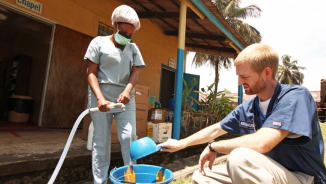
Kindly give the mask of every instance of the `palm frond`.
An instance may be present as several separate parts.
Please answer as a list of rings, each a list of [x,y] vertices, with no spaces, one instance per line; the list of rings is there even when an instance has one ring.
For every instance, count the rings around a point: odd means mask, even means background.
[[[247,17],[258,18],[261,16],[261,10],[258,6],[254,5],[249,5],[249,6],[242,8],[236,9],[232,12],[233,13],[228,15],[229,18],[235,18],[246,19]]]

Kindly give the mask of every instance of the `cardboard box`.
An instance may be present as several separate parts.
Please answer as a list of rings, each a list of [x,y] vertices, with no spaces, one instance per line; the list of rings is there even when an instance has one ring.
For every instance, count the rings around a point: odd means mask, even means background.
[[[158,142],[158,138],[159,124],[156,124],[149,122],[147,124],[147,137],[149,137],[156,143]]]
[[[162,143],[168,140],[169,139],[171,139],[172,135],[172,123],[159,123],[159,128],[158,143]]]
[[[137,84],[135,87],[135,93],[136,111],[136,133],[138,137],[138,139],[146,136],[147,122],[148,110],[149,100],[150,88],[145,86],[142,86]]]
[[[161,109],[150,109],[148,112],[148,121],[152,122],[153,123],[158,123],[165,122],[165,110]]]
[[[147,136],[151,138],[152,138],[153,141],[157,143],[161,143],[166,141],[171,138],[172,134],[172,123],[159,123],[155,124],[155,123],[148,122],[147,125]]]
[[[149,96],[150,88],[145,86],[137,85],[136,85],[134,89],[135,89],[135,93],[136,111],[136,134],[138,137],[138,139],[146,136],[147,120],[148,112]],[[88,128],[92,120],[91,119],[89,114],[88,114],[84,117],[83,122],[82,139],[87,141],[88,133]],[[119,143],[118,135],[117,131],[116,122],[114,118],[111,127],[111,143]],[[86,104],[87,106],[87,101]]]
[[[83,140],[87,141],[88,137],[88,130],[89,126],[92,121],[90,114],[88,114],[84,117],[83,121],[82,138]],[[114,117],[112,123],[111,128],[111,143],[119,143],[116,124]]]

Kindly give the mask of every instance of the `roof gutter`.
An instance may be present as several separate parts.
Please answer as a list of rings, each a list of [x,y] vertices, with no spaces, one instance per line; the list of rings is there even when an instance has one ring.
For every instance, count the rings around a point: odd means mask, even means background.
[[[245,48],[235,36],[219,21],[216,16],[213,15],[213,14],[201,0],[191,0],[191,1],[203,14],[217,27],[234,43],[238,46],[237,47],[241,49],[242,50],[246,49]]]

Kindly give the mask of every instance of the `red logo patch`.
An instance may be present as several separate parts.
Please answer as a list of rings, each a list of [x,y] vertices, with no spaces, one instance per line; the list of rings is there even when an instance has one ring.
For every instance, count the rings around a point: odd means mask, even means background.
[[[277,126],[282,126],[282,123],[280,122],[273,122],[272,125]]]

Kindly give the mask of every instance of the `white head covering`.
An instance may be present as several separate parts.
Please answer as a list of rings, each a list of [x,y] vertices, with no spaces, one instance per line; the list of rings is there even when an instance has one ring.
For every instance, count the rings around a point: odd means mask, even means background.
[[[129,6],[125,5],[120,5],[122,6],[119,6],[113,11],[111,19],[112,23],[113,26],[115,22],[123,22],[128,23],[134,25],[137,31],[140,27],[140,22],[137,14],[135,10]]]

